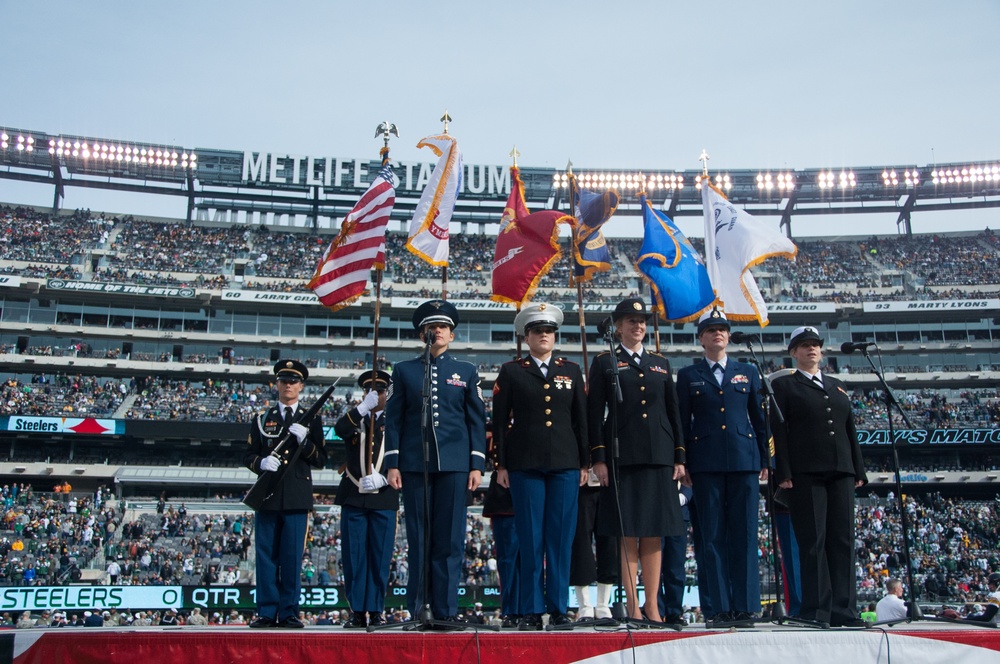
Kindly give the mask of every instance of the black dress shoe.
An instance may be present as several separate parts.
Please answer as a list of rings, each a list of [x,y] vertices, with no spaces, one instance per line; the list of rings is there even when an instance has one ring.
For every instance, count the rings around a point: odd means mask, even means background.
[[[266,617],[258,617],[249,623],[248,627],[257,629],[264,628],[272,628],[277,627],[278,623],[274,619]]]
[[[542,629],[542,620],[540,614],[527,614],[522,616],[521,616],[518,622],[518,631],[537,631]]]
[[[674,614],[664,616],[663,623],[670,625],[683,626],[687,625],[686,620],[680,615]]]
[[[732,622],[732,617],[730,613],[726,612],[720,612],[708,619],[707,619],[705,624],[707,629],[720,628],[728,628]]]
[[[520,616],[516,615],[502,615],[501,618],[501,628],[517,628]]]
[[[867,622],[858,618],[852,618],[841,621],[831,621],[831,626],[834,627],[857,628],[866,628],[869,626]]]
[[[366,616],[364,612],[354,612],[348,621],[344,623],[343,628],[346,629],[364,629],[367,627]]]
[[[276,626],[283,629],[300,629],[305,627],[304,623],[296,616],[290,616],[278,622]]]
[[[376,626],[385,625],[387,622],[383,614],[378,612],[368,612],[368,626]]]
[[[756,621],[756,617],[751,613],[743,611],[736,611],[731,614],[731,619],[735,627],[744,628],[752,627]]]
[[[561,613],[552,613],[550,615],[548,625],[551,627],[559,627],[573,624],[573,620],[568,615]]]

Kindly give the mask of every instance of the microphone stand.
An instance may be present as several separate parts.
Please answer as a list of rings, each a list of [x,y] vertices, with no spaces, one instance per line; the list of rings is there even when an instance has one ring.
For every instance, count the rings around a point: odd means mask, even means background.
[[[610,469],[615,489],[614,497],[618,521],[617,553],[619,573],[621,577],[615,601],[611,605],[612,620],[629,628],[652,628],[681,630],[681,626],[648,620],[629,618],[626,605],[622,601],[624,583],[635,584],[636,580],[633,576],[626,581],[622,563],[625,535],[619,495],[618,463],[620,456],[619,438],[617,428],[618,406],[623,400],[618,363],[618,356],[612,327],[608,326],[604,334],[609,350],[609,361],[611,365],[611,381],[615,397],[609,401],[609,416],[612,439],[612,449]],[[636,590],[636,600],[638,603],[638,594]],[[637,565],[638,563],[638,546],[637,548]]]
[[[898,445],[893,419],[893,406],[900,415],[907,429],[913,429],[912,424],[885,379],[883,373],[881,355],[879,351],[879,366],[876,365],[866,347],[860,349],[882,389],[885,406],[892,452],[896,506],[899,511],[901,533],[908,585],[911,599],[906,604],[908,615],[904,618],[875,622],[872,626],[892,625],[922,621],[944,622],[993,628],[998,626],[990,622],[981,622],[932,616],[925,617],[916,600],[917,593],[913,575],[910,552],[908,518],[902,492]]]

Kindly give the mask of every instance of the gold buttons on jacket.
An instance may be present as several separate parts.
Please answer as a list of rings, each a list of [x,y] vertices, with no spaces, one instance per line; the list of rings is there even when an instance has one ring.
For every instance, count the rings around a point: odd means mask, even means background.
[[[550,389],[550,384],[547,383],[543,385],[543,389],[547,390]]]
[[[722,425],[721,428],[723,430],[727,429],[726,428],[726,425]]]
[[[643,419],[647,419],[648,417],[649,416],[645,413],[643,413],[642,416]]]
[[[551,410],[551,409],[546,408],[544,412],[545,412],[546,415],[550,415],[552,411]]]
[[[546,427],[550,427],[552,426],[552,422],[550,421],[546,421]]]
[[[723,408],[720,408],[720,412],[725,412],[725,407],[721,407]]]
[[[548,396],[548,395],[544,397],[544,401],[548,402],[551,401],[551,396]]]
[[[642,399],[644,400],[641,400],[641,405],[646,405],[646,400]]]
[[[645,391],[645,386],[640,386],[640,391]]]
[[[644,373],[640,373],[639,376],[639,378],[644,378]]]

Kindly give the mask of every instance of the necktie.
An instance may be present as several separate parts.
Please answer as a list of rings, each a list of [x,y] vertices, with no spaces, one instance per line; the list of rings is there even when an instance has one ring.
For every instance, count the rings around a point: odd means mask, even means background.
[[[720,363],[715,363],[712,368],[713,374],[716,378],[720,385],[721,385],[724,374],[724,369]]]
[[[284,425],[287,429],[293,422],[292,409],[286,406],[284,409]]]
[[[548,364],[544,362],[539,365],[540,370],[544,377],[547,377],[548,368]]]
[[[816,384],[818,386],[822,388],[823,387],[823,383],[822,382],[818,376],[813,376],[812,379]]]

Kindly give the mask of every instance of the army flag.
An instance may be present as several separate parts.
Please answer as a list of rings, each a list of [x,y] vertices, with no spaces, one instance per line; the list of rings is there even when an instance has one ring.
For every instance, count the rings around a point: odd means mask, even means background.
[[[750,268],[771,257],[779,256],[794,259],[798,247],[778,229],[771,228],[730,203],[721,191],[703,181],[702,190],[704,213],[707,270],[721,307],[730,320],[747,321],[757,320],[762,327],[768,325],[768,309]]]
[[[653,208],[643,194],[639,199],[643,210],[644,237],[636,263],[636,267],[650,285],[653,297],[651,308],[659,312],[664,319],[674,322],[684,322],[695,320],[703,313],[712,307],[716,300],[704,262],[686,237],[669,217]]]

